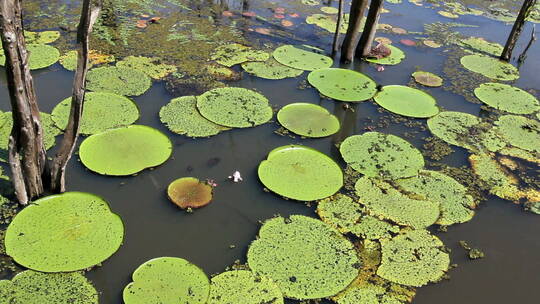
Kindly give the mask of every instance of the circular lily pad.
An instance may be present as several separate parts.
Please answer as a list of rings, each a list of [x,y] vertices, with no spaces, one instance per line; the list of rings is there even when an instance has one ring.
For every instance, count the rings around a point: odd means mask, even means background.
[[[210,296],[208,304],[234,304],[238,303],[249,304],[284,304],[283,296],[278,286],[271,280],[267,278],[258,276],[247,270],[234,270],[219,274],[211,279]]]
[[[338,132],[340,128],[340,123],[336,116],[332,115],[324,108],[318,105],[307,103],[295,103],[284,106],[278,113],[277,116],[279,123],[287,129],[299,135],[316,138],[329,136]]]
[[[282,64],[296,69],[312,71],[325,68],[332,66],[333,62],[332,58],[321,54],[322,50],[306,45],[285,45],[277,48],[273,53],[275,60]]]
[[[151,86],[152,83],[150,77],[141,71],[126,67],[102,67],[91,69],[87,75],[87,89],[91,91],[108,92],[126,96],[136,96],[144,94]]]
[[[247,72],[261,78],[270,79],[274,80],[300,76],[304,71],[302,70],[293,68],[282,64],[272,58],[264,62],[250,62],[242,63],[242,68]]]
[[[244,128],[257,126],[267,122],[273,117],[273,112],[266,97],[255,91],[243,88],[228,87],[226,88],[218,88],[208,91],[197,97],[197,107],[201,115],[207,119],[219,125],[229,127]]]
[[[311,72],[308,76],[308,80],[311,85],[318,89],[320,93],[331,98],[342,101],[360,102],[372,98],[377,91],[376,84],[369,76],[352,70],[336,68],[326,68]]]
[[[258,168],[258,174],[260,179],[264,186],[276,193],[285,197],[303,201],[310,201],[325,198],[334,194],[343,186],[343,174],[341,168],[330,158],[324,154],[314,149],[298,145],[290,145],[276,148],[270,152],[266,160],[262,161]]]
[[[530,114],[540,110],[539,101],[534,96],[523,90],[506,84],[494,83],[484,83],[474,90],[476,97],[486,104],[494,108],[515,114]]]
[[[116,64],[117,67],[125,67],[134,69],[140,71],[144,73],[148,76],[154,79],[161,79],[172,73],[176,72],[177,68],[176,66],[162,63],[160,58],[153,57],[153,58],[146,57],[140,56],[128,56]]]
[[[434,282],[440,279],[448,270],[450,261],[448,253],[443,251],[443,245],[442,241],[425,230],[412,230],[391,239],[385,239],[381,240],[382,252],[382,257],[381,264],[376,273],[383,278],[396,283],[411,286],[420,287],[430,282]]]
[[[512,65],[506,62],[488,56],[476,54],[477,55],[468,55],[461,58],[461,64],[467,69],[473,72],[481,74],[489,78],[501,80],[506,81],[514,80],[519,78],[519,71]]]
[[[123,299],[125,304],[147,304],[151,303],[162,304],[177,304],[181,303],[198,304],[206,304],[209,296],[210,284],[207,276],[200,268],[186,260],[180,258],[170,257],[160,257],[148,261],[139,266],[133,273],[133,281],[126,286],[123,292]]]
[[[285,297],[300,300],[322,298],[332,296],[344,289],[358,276],[359,260],[353,245],[338,232],[329,226],[318,220],[300,215],[293,215],[288,219],[279,217],[268,220],[263,225],[259,233],[259,238],[252,243],[247,254],[248,265],[256,273],[272,279],[279,286]]]
[[[94,134],[104,131],[108,129],[126,126],[135,122],[139,117],[139,110],[136,104],[126,97],[111,93],[101,92],[89,92],[85,94],[84,109],[80,126],[80,134]],[[57,126],[63,130],[67,126],[71,108],[71,96],[61,102],[52,110],[52,118]]]
[[[397,85],[390,85],[382,87],[382,90],[375,95],[374,100],[382,107],[391,112],[405,116],[419,118],[426,118],[431,117],[439,113],[439,109],[436,104],[436,100],[432,96],[425,92],[420,90],[405,86]]]
[[[29,44],[26,46],[29,53],[29,69],[34,70],[48,67],[54,64],[59,60],[60,56],[60,52],[54,47],[48,45],[42,44]],[[5,66],[5,57],[4,50],[0,48],[0,66]]]
[[[313,14],[306,17],[306,24],[313,24],[331,33],[335,33],[337,26],[337,16],[331,16],[323,14]],[[343,14],[344,19],[340,29],[340,33],[345,34],[347,31],[349,14]]]
[[[101,53],[95,50],[90,50],[88,55],[89,63],[89,67],[93,66],[107,63],[111,63],[115,61],[115,56]],[[69,51],[60,57],[59,62],[64,68],[71,71],[75,71],[77,67],[77,63],[78,57],[77,51],[73,50]]]
[[[98,293],[92,285],[82,274],[77,272],[65,273],[44,273],[28,270],[18,274],[10,281],[6,280],[0,281],[0,303],[14,304],[98,304]]]
[[[215,135],[230,128],[228,128],[218,125],[208,120],[201,115],[200,114],[196,107],[197,99],[195,96],[184,96],[170,100],[168,104],[162,107],[159,113],[160,119],[172,132],[192,137],[207,137]]]
[[[363,134],[351,136],[345,139],[340,146],[340,151],[343,158],[353,169],[365,175],[372,177],[379,177],[387,179],[392,179],[406,177],[415,176],[424,165],[424,159],[419,150],[406,141],[399,137],[393,135],[376,132],[367,132]]]
[[[233,43],[217,47],[214,53],[212,54],[211,59],[222,65],[229,67],[245,62],[250,61],[265,61],[269,59],[270,55],[263,51],[255,50],[250,47],[245,46],[240,44]]]
[[[461,41],[462,44],[467,47],[473,49],[473,50],[482,52],[495,56],[499,56],[502,54],[503,50],[503,46],[497,43],[486,41],[485,39],[477,37],[470,37],[466,39]]]
[[[373,57],[369,57],[365,58],[366,61],[382,65],[396,65],[398,64],[406,57],[404,52],[400,49],[392,45],[386,45],[391,51],[390,55],[386,57],[378,59]]]
[[[54,42],[59,39],[61,35],[60,32],[56,31],[43,31],[39,32],[27,31],[25,29],[24,35],[26,44],[46,44]]]
[[[115,214],[111,212],[106,201],[99,197],[90,193],[74,192],[67,192],[62,194],[49,196],[37,200],[17,214],[7,229],[5,239],[6,253],[18,263],[28,268],[43,272],[67,272],[89,268],[104,261],[117,251],[122,242],[124,230],[121,219]]]
[[[496,123],[497,128],[497,132],[506,142],[515,147],[534,152],[540,153],[540,122],[520,116],[514,115],[504,115],[500,117]]]
[[[170,156],[172,152],[172,144],[166,135],[155,129],[146,126],[138,125],[108,130],[91,136],[84,140],[80,146],[79,151],[79,155],[82,162],[89,169],[97,173],[105,175],[121,176],[134,174],[148,168],[157,166],[165,162]]]
[[[171,201],[183,209],[190,208],[199,208],[205,206],[211,202],[212,196],[212,186],[200,181],[196,178],[190,177],[184,177],[176,180],[169,184],[167,191],[168,196]]]
[[[443,85],[443,79],[435,74],[429,72],[421,71],[417,71],[412,74],[412,76],[416,82],[429,87],[439,87]]]

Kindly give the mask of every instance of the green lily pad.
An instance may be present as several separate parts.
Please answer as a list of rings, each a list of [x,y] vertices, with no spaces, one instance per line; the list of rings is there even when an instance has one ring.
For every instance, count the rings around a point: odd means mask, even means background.
[[[176,180],[169,184],[167,191],[168,198],[175,204],[183,209],[192,208],[199,208],[208,205],[212,199],[212,187],[206,183],[202,182],[196,178],[192,177],[184,177]]]
[[[515,80],[519,78],[519,71],[512,65],[506,62],[498,60],[497,58],[477,54],[475,55],[468,55],[461,58],[461,64],[467,69],[473,72],[481,74],[489,78],[507,81]]]
[[[85,94],[84,109],[80,126],[80,134],[95,134],[112,128],[123,127],[132,124],[139,118],[139,110],[136,104],[126,97],[111,93],[101,92],[89,92]],[[71,106],[71,96],[61,102],[52,110],[52,118],[58,128],[65,129],[68,123]]]
[[[515,114],[531,114],[539,110],[540,110],[540,105],[538,100],[534,96],[523,90],[506,84],[494,83],[484,83],[474,90],[476,97],[486,104],[496,109]]]
[[[306,5],[313,6],[320,5],[320,1],[318,0],[301,0],[301,3]]]
[[[284,304],[283,296],[278,286],[271,280],[267,278],[258,276],[247,270],[234,270],[222,273],[216,276],[211,279],[210,296],[208,304],[235,304],[239,303],[248,304]]]
[[[366,61],[382,65],[396,65],[400,63],[406,56],[404,52],[400,49],[392,45],[386,45],[391,51],[390,55],[386,57],[378,59],[373,57],[369,57],[365,58]]]
[[[48,45],[42,44],[28,44],[26,47],[29,54],[29,69],[34,70],[45,68],[50,66],[54,64],[59,60],[60,56],[60,52],[54,47]],[[5,66],[5,59],[4,50],[0,48],[0,66]]]
[[[443,85],[443,79],[435,74],[429,72],[423,71],[417,71],[412,74],[412,76],[416,82],[429,87],[439,87]]]
[[[382,254],[382,258],[380,266],[376,273],[383,278],[396,283],[411,286],[419,287],[425,285],[430,282],[436,282],[444,276],[449,267],[450,262],[449,255],[444,250],[442,241],[425,230],[412,230],[391,239],[385,239],[381,240]]]
[[[406,86],[396,85],[383,86],[382,90],[375,95],[374,100],[382,107],[391,112],[405,116],[419,118],[428,118],[434,116],[439,113],[439,109],[436,104],[436,100],[426,92]]]
[[[438,202],[420,199],[414,199],[402,193],[391,185],[381,180],[366,177],[362,177],[355,183],[355,189],[357,194],[360,199],[360,203],[366,207],[370,214],[396,223],[405,226],[409,226],[415,229],[425,228],[435,223],[438,219],[440,215],[439,204]]]
[[[318,89],[320,93],[331,98],[342,101],[359,102],[372,98],[377,91],[376,84],[369,76],[352,70],[336,68],[326,68],[311,72],[308,76],[308,80],[311,85]]]
[[[87,89],[91,91],[108,92],[126,96],[136,96],[144,94],[151,86],[152,83],[150,78],[143,72],[127,67],[114,67],[111,66],[107,67],[102,67],[91,69],[87,75]]]
[[[261,78],[276,80],[300,76],[304,71],[302,70],[293,68],[282,64],[278,62],[275,59],[271,58],[264,62],[248,62],[242,63],[242,68],[247,72]]]
[[[229,67],[249,61],[265,61],[269,59],[270,55],[266,52],[258,50],[255,50],[249,47],[236,43],[218,46],[212,55],[211,59],[222,65]]]
[[[125,304],[177,304],[181,303],[198,304],[206,304],[209,296],[210,284],[207,276],[200,268],[186,260],[180,258],[170,257],[160,257],[148,261],[139,266],[133,273],[133,281],[126,286],[123,292],[123,299]]]
[[[59,39],[61,35],[59,31],[47,31],[37,32],[29,31],[25,31],[24,33],[25,39],[25,43],[28,44],[46,44],[54,42]]]
[[[75,71],[77,67],[77,63],[78,57],[77,51],[73,50],[69,51],[60,57],[59,62],[64,68],[70,71]],[[107,63],[111,63],[115,61],[115,57],[112,55],[103,54],[98,52],[99,51],[91,50],[89,52],[89,67],[93,66]]]
[[[509,144],[518,148],[533,152],[540,153],[540,122],[520,116],[514,115],[502,115],[496,122],[496,132]]]
[[[489,54],[495,56],[500,56],[504,50],[503,46],[497,43],[486,41],[485,39],[477,37],[470,37],[461,41],[461,44],[476,51],[478,51]]]
[[[105,175],[121,176],[130,175],[141,171],[147,168],[158,166],[165,162],[170,156],[172,152],[172,144],[166,135],[155,129],[146,126],[138,125],[133,125],[127,127],[112,129],[91,136],[85,139],[80,146],[79,151],[79,155],[82,162],[89,169],[97,173]]]
[[[333,62],[332,58],[321,54],[323,50],[306,45],[285,45],[277,48],[272,54],[275,60],[282,64],[296,69],[312,71],[325,68],[332,66]]]
[[[408,142],[399,137],[393,135],[376,132],[367,132],[363,134],[351,136],[347,138],[341,143],[340,150],[343,159],[355,170],[367,176],[374,177],[380,177],[386,179],[391,179],[415,176],[424,165],[424,159],[420,151],[413,146]]]
[[[96,195],[80,192],[67,192],[62,194],[48,196],[38,200],[18,213],[8,227],[5,238],[6,253],[18,263],[28,268],[43,272],[66,272],[85,269],[101,263],[117,251],[122,242],[124,230],[122,222],[118,215],[111,212],[106,201]]]
[[[332,115],[324,108],[318,105],[307,103],[295,103],[284,106],[278,113],[277,118],[280,124],[294,133],[307,137],[319,138],[329,136],[338,132],[340,128],[340,123],[336,116]]]
[[[282,196],[293,199],[303,201],[310,201],[325,198],[334,194],[343,186],[343,174],[341,168],[330,158],[324,154],[314,149],[308,147],[297,145],[289,145],[276,148],[269,153],[267,159],[261,162],[258,168],[258,174],[261,181],[268,189]]]
[[[321,11],[327,14],[338,14],[339,11],[338,8],[337,8],[330,6],[325,6],[320,8]]]
[[[232,87],[218,88],[208,91],[197,97],[197,107],[201,115],[205,118],[219,125],[227,127],[245,128],[257,126],[267,122],[273,117],[273,112],[266,97],[259,93],[249,89]]]
[[[116,67],[125,67],[133,69],[140,71],[144,73],[148,76],[154,79],[161,79],[172,73],[176,72],[177,68],[176,66],[167,64],[161,62],[161,59],[154,57],[152,58],[140,56],[129,56],[116,63]]]
[[[248,265],[256,273],[271,279],[278,285],[285,297],[301,300],[322,298],[332,296],[344,289],[353,281],[358,274],[359,262],[356,252],[352,243],[335,230],[321,221],[301,215],[293,215],[287,219],[280,217],[274,218],[266,221],[261,228],[258,239],[252,242],[247,254]]]
[[[6,280],[0,281],[0,303],[13,304],[98,304],[98,293],[92,285],[82,274],[77,272],[65,273],[44,273],[28,270],[18,274],[10,281]]]
[[[191,137],[207,137],[215,135],[223,131],[230,129],[219,125],[218,125],[208,120],[201,115],[197,109],[197,98],[194,96],[184,96],[170,100],[168,104],[162,107],[159,113],[160,119],[172,132]]]
[[[306,17],[306,24],[313,24],[329,32],[334,33],[337,27],[337,17],[323,14],[313,14]],[[344,21],[340,29],[340,33],[344,34],[347,32],[348,22],[348,14],[344,14]]]

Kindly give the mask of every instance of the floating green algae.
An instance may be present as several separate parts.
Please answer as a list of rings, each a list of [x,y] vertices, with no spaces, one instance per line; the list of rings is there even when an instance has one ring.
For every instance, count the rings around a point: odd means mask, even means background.
[[[461,58],[460,63],[467,69],[473,72],[481,74],[489,78],[507,81],[515,80],[519,78],[519,71],[512,65],[508,63],[495,58],[484,55],[477,54],[475,55],[467,55]]]
[[[123,299],[126,304],[147,304],[151,303],[160,304],[176,304],[180,303],[199,304],[206,304],[209,296],[210,284],[207,276],[200,268],[186,260],[180,258],[170,257],[160,257],[148,261],[139,266],[133,273],[133,281],[126,286],[123,292]]]
[[[380,177],[384,179],[391,179],[414,176],[424,165],[424,160],[422,155],[419,150],[406,141],[399,137],[393,135],[376,132],[367,132],[363,134],[351,136],[345,139],[341,144],[340,151],[343,158],[354,170],[371,177]]]
[[[26,47],[29,54],[29,69],[34,70],[45,68],[50,66],[54,64],[59,60],[60,56],[60,52],[54,47],[48,45],[42,44],[28,44]],[[4,51],[0,49],[0,66],[5,66],[5,58]]]
[[[176,72],[177,67],[173,65],[162,63],[162,60],[160,58],[152,57],[152,58],[141,56],[129,56],[116,63],[116,67],[125,67],[134,69],[140,71],[144,73],[148,76],[156,80],[161,79],[172,73]]]
[[[406,232],[391,239],[385,239],[381,240],[382,255],[381,264],[376,273],[383,278],[396,283],[411,286],[420,287],[430,282],[435,282],[441,279],[445,274],[449,267],[450,260],[448,253],[443,251],[443,242],[435,236],[431,235],[427,230],[412,230]]]
[[[242,68],[247,72],[261,78],[275,80],[301,76],[300,75],[305,71],[293,68],[282,64],[278,62],[275,59],[271,58],[264,62],[248,62],[242,63]]]
[[[211,59],[222,65],[229,67],[246,62],[251,61],[265,61],[269,59],[270,55],[266,52],[258,50],[255,50],[250,47],[235,43],[231,44],[228,44],[217,47],[211,57]]]
[[[206,183],[202,182],[196,178],[192,177],[184,177],[176,180],[169,184],[167,191],[168,198],[176,205],[183,209],[192,208],[199,208],[205,206],[211,202],[213,194],[212,193],[212,187]]]
[[[80,134],[95,134],[109,129],[126,126],[135,122],[139,117],[139,110],[136,104],[129,99],[123,96],[111,93],[103,92],[89,92],[85,94],[84,109],[80,125]],[[65,129],[68,123],[71,107],[71,96],[61,102],[52,110],[52,118],[58,128]]]
[[[308,80],[311,85],[318,89],[320,93],[331,98],[342,101],[359,102],[372,98],[377,91],[376,84],[369,76],[352,70],[336,68],[325,68],[312,71],[308,76]]]
[[[518,148],[533,152],[540,153],[540,122],[520,116],[514,115],[503,115],[495,122],[496,126],[496,132],[509,144]]]
[[[268,189],[282,196],[302,201],[310,201],[325,198],[334,194],[343,186],[343,174],[340,167],[330,158],[324,154],[314,149],[308,147],[297,145],[289,145],[276,148],[269,153],[267,159],[262,161],[258,168],[258,174],[261,181]]]
[[[321,54],[323,50],[307,45],[285,45],[277,48],[272,54],[275,60],[282,64],[296,69],[312,71],[325,68],[332,66],[333,62],[332,58]]]
[[[279,286],[285,297],[300,300],[322,298],[332,296],[344,289],[356,278],[360,264],[353,245],[337,231],[321,221],[301,215],[292,215],[288,219],[279,217],[268,220],[264,223],[259,232],[259,238],[250,245],[247,255],[248,266],[257,274],[270,278]]]
[[[152,82],[150,78],[145,73],[131,68],[123,67],[114,67],[110,66],[108,67],[99,67],[90,70],[87,75],[87,89],[91,91],[108,92],[126,96],[136,96],[144,94],[151,86]]]
[[[98,304],[98,293],[92,285],[82,274],[77,272],[65,273],[42,273],[30,270],[27,270],[16,275],[11,281],[5,280],[0,281],[0,302],[8,304]]]
[[[210,294],[208,304],[235,304],[239,303],[248,304],[284,304],[283,296],[278,286],[270,279],[256,275],[250,271],[246,270],[234,270],[222,273],[216,276],[211,279]]]
[[[25,43],[28,44],[46,44],[54,42],[60,38],[60,32],[56,31],[45,31],[37,32],[29,31],[25,31],[24,33],[25,39]]]
[[[484,83],[474,90],[476,97],[486,104],[496,109],[515,114],[531,114],[539,110],[540,110],[540,105],[538,100],[531,94],[521,89],[506,84],[494,83]]]
[[[91,67],[93,66],[107,63],[111,63],[115,61],[115,56],[111,55],[102,54],[94,50],[89,50],[89,66]],[[59,62],[64,68],[71,71],[75,71],[77,67],[77,60],[78,55],[77,51],[73,50],[69,51],[60,57]]]
[[[439,109],[437,106],[435,98],[423,91],[410,87],[398,85],[389,85],[384,87],[375,95],[374,99],[380,106],[391,112],[405,116],[419,118],[428,118],[434,116],[439,113]]]
[[[439,87],[443,85],[443,79],[435,74],[431,73],[432,72],[421,71],[417,71],[412,74],[412,76],[416,82],[429,87]]]
[[[313,14],[306,17],[306,24],[313,24],[331,33],[335,33],[337,26],[337,17],[324,14]],[[344,14],[344,21],[340,28],[340,33],[345,34],[347,31],[349,14]]]
[[[158,166],[165,162],[170,156],[172,152],[172,144],[168,137],[159,131],[150,127],[139,125],[132,125],[127,127],[112,129],[99,133],[93,135],[85,139],[80,146],[79,151],[80,158],[83,164],[92,171],[104,175],[121,176],[130,175],[141,171],[147,168]]]
[[[497,43],[486,41],[485,39],[478,37],[470,37],[463,40],[462,39],[461,44],[471,49],[492,55],[497,57],[501,55],[503,51],[503,46]]]
[[[6,251],[17,263],[34,270],[45,272],[65,272],[86,269],[102,262],[116,252],[122,243],[124,230],[122,222],[118,215],[111,212],[106,201],[96,195],[80,192],[67,192],[62,194],[48,196],[37,200],[17,214],[7,229],[5,240]]]
[[[389,56],[382,58],[378,59],[373,57],[369,57],[365,58],[366,61],[382,65],[396,65],[398,64],[406,57],[404,52],[400,49],[392,45],[384,45],[387,47],[391,50],[391,52]]]
[[[159,113],[160,119],[172,132],[191,137],[207,137],[215,135],[225,130],[228,130],[228,128],[218,125],[208,120],[201,115],[197,109],[197,98],[194,96],[184,96],[170,100],[168,104],[162,107]]]
[[[197,108],[202,116],[210,121],[222,126],[229,127],[244,128],[257,126],[267,122],[273,117],[273,112],[266,97],[259,93],[249,89],[234,87],[228,87],[224,88],[219,88],[208,91],[197,97]]]
[[[287,105],[280,110],[277,115],[277,119],[282,126],[294,133],[303,136],[317,138],[329,136],[338,132],[340,128],[340,123],[336,116],[332,115],[324,108],[318,105],[307,103],[293,103]]]

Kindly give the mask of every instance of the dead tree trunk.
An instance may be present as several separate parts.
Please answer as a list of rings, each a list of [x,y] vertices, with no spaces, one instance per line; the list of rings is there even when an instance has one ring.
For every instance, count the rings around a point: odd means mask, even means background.
[[[364,57],[368,56],[371,51],[374,38],[376,33],[378,22],[383,5],[383,0],[372,0],[370,6],[367,17],[365,26],[358,46],[356,50],[356,57]]]
[[[341,62],[352,62],[354,58],[355,51],[358,44],[359,39],[362,28],[362,20],[369,0],[353,0],[350,9],[349,23],[347,31],[343,41],[341,53]]]
[[[89,37],[93,26],[100,12],[100,4],[93,6],[90,0],[84,0],[77,35],[77,49],[78,55],[77,64],[77,68],[74,79],[70,114],[68,122],[60,147],[53,160],[50,172],[50,190],[55,193],[60,193],[65,191],[65,172],[66,166],[73,153],[79,134],[84,102],[86,77],[89,66],[88,57],[89,59]]]
[[[12,173],[16,197],[20,203],[25,204],[31,199],[42,194],[44,190],[42,176],[45,165],[45,150],[43,144],[43,134],[33,81],[28,64],[28,53],[26,49],[22,20],[22,9],[20,0],[0,0],[0,34],[6,59],[5,65],[13,118],[13,127],[9,141],[9,160]]]
[[[338,15],[337,25],[334,37],[332,51],[332,57],[333,57],[338,53],[340,46],[340,31],[343,23],[344,13],[343,14],[344,6],[344,0],[339,0],[339,4]]]
[[[522,31],[527,17],[529,16],[531,10],[533,9],[537,2],[537,0],[525,0],[518,15],[502,53],[500,59],[508,62],[512,55],[513,50]]]

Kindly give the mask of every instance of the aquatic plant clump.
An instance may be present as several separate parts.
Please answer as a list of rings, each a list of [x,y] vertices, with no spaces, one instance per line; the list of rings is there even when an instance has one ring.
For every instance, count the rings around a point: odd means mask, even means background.
[[[96,195],[80,192],[67,192],[62,194],[49,196],[37,200],[31,205],[19,212],[8,227],[5,238],[6,253],[18,263],[28,268],[43,272],[67,272],[85,269],[101,263],[117,251],[123,241],[124,228],[119,216],[111,212],[106,201]]]
[[[325,198],[334,194],[343,186],[343,174],[341,168],[330,158],[324,154],[314,149],[308,147],[297,145],[289,145],[276,148],[269,153],[267,159],[262,161],[258,168],[258,174],[259,178],[266,188],[274,192],[285,197],[301,201],[310,201]]]
[[[538,100],[531,94],[521,89],[506,84],[494,83],[484,83],[474,90],[476,97],[486,104],[496,109],[515,114],[531,114],[539,110],[540,110],[540,105]]]
[[[360,264],[353,244],[332,228],[321,221],[301,215],[293,215],[288,218],[277,217],[266,221],[260,229],[259,238],[250,245],[247,255],[248,266],[257,274],[270,278],[279,286],[285,297],[301,300],[322,298],[332,296],[344,289],[356,278]]]
[[[503,115],[495,122],[496,126],[496,132],[509,144],[515,147],[528,151],[540,153],[540,122],[520,116],[514,115]]]
[[[255,50],[250,47],[235,43],[231,44],[228,44],[217,47],[213,54],[212,53],[211,59],[222,65],[229,67],[246,62],[251,61],[265,61],[269,59],[270,55],[263,51]]]
[[[222,273],[216,276],[211,279],[210,294],[208,304],[234,304],[238,303],[251,304],[284,304],[283,296],[278,286],[271,280],[265,277],[258,276],[247,270],[234,270]]]
[[[172,152],[172,144],[168,137],[159,131],[150,127],[139,125],[131,125],[131,126],[109,130],[95,134],[85,139],[80,146],[79,151],[79,155],[82,162],[86,167],[95,172],[103,175],[122,176],[134,174],[148,168],[154,167],[162,164],[169,158]]]
[[[11,281],[5,280],[0,281],[0,303],[13,304],[68,304],[98,304],[98,293],[89,281],[80,272],[60,273],[43,273],[30,270],[26,270],[16,275]]]
[[[116,63],[116,67],[125,67],[134,69],[140,71],[144,73],[148,76],[154,79],[158,80],[163,78],[172,73],[176,72],[177,67],[173,65],[162,63],[160,58],[152,58],[141,56],[129,56]]]
[[[508,63],[489,56],[476,54],[477,55],[469,55],[462,57],[460,61],[463,66],[467,69],[473,72],[481,74],[489,78],[500,80],[507,81],[515,80],[519,78],[519,71],[512,65]]]
[[[133,281],[126,286],[123,292],[123,299],[125,304],[146,304],[150,303],[169,304],[183,303],[196,304],[206,304],[208,299],[210,288],[210,283],[205,273],[197,266],[184,259],[172,257],[160,257],[148,261],[139,266],[133,273]]]
[[[296,69],[312,71],[325,68],[329,68],[333,63],[332,58],[321,54],[323,50],[307,45],[283,45],[285,46],[278,47],[272,54],[276,61],[282,64]]]
[[[29,54],[29,69],[34,70],[45,68],[50,66],[54,64],[59,60],[60,56],[60,52],[54,47],[48,45],[42,44],[28,44],[26,47]],[[0,52],[0,66],[5,66],[5,57],[3,49]]]
[[[406,56],[404,52],[400,49],[392,45],[385,45],[386,47],[390,49],[391,52],[389,56],[381,58],[369,57],[365,58],[366,61],[382,65],[396,65],[400,63]]]
[[[108,92],[126,96],[138,96],[143,94],[151,87],[152,81],[145,73],[128,67],[115,67],[109,66],[107,67],[99,67],[90,70],[87,75],[87,89],[91,91]]]
[[[423,91],[410,87],[398,85],[389,85],[383,87],[382,90],[375,95],[374,100],[382,107],[391,112],[405,116],[419,118],[428,118],[436,115],[440,112],[437,106],[435,98]]]
[[[309,83],[317,89],[322,94],[331,98],[342,101],[357,102],[363,101],[372,98],[377,91],[376,84],[369,76],[352,70],[336,68],[326,68],[311,72],[308,76]]]
[[[318,138],[332,135],[338,132],[340,128],[340,123],[336,116],[332,115],[324,108],[318,105],[307,103],[294,103],[287,105],[280,110],[277,115],[277,119],[282,126],[296,134],[307,137]]]
[[[203,117],[219,125],[227,127],[245,128],[257,126],[267,122],[273,117],[273,112],[266,97],[259,93],[249,89],[232,87],[219,88],[208,91],[197,97],[197,108]]]
[[[208,205],[212,199],[212,187],[206,183],[202,182],[196,178],[190,177],[184,177],[176,180],[169,184],[167,191],[168,198],[176,205],[183,209],[192,208],[199,208]]]
[[[417,71],[412,74],[412,76],[416,82],[425,86],[432,87],[439,87],[443,85],[443,79],[435,74],[429,72],[423,71]]]
[[[345,139],[340,146],[340,151],[343,158],[353,169],[367,176],[374,177],[379,177],[385,179],[391,179],[415,176],[424,165],[424,159],[420,151],[413,146],[408,142],[399,137],[393,135],[376,132],[367,132],[363,134],[351,136]]]
[[[304,71],[302,70],[293,68],[282,64],[278,62],[275,59],[271,58],[264,62],[248,62],[242,63],[242,68],[247,72],[261,78],[275,80],[296,77],[300,76]]]

